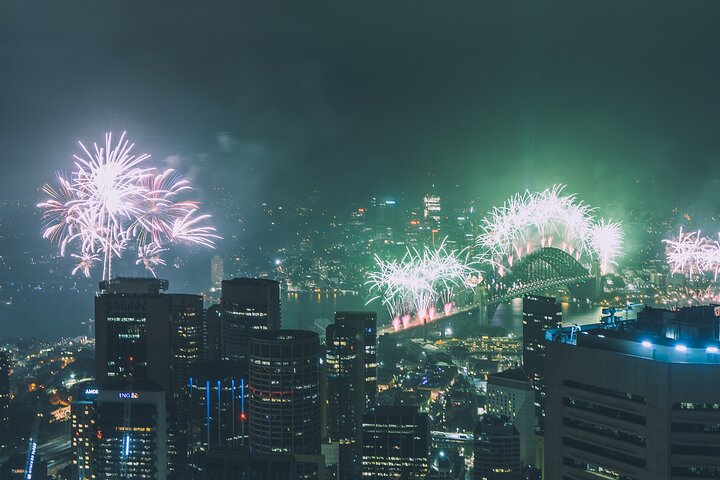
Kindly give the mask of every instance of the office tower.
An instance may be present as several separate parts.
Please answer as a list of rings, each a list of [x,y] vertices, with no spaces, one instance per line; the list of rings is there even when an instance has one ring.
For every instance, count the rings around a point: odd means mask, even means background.
[[[132,384],[121,382],[107,385],[99,390],[97,402],[97,431],[96,474],[99,479],[142,479],[165,480],[167,476],[168,455],[167,457],[166,395],[161,388],[150,381],[138,381]]]
[[[0,451],[9,447],[10,436],[9,427],[10,386],[9,381],[9,376],[11,367],[10,356],[8,352],[0,351]]]
[[[407,406],[379,406],[364,415],[363,424],[362,477],[368,479],[400,478],[409,480],[426,479],[428,475],[429,436],[429,422],[427,414],[420,413],[417,407]]]
[[[188,424],[189,414],[187,402],[188,381],[191,365],[201,360],[204,355],[204,322],[203,297],[199,295],[183,294],[167,294],[170,299],[171,340],[172,398],[167,406],[169,415],[168,427],[169,457],[168,471],[171,478],[186,478],[186,474],[188,446]]]
[[[716,478],[720,471],[720,444],[717,437],[720,430],[720,341],[716,328],[720,307],[691,307],[675,311],[651,309],[644,315],[639,314],[637,322],[626,322],[620,325],[584,325],[578,330],[560,329],[547,346],[547,417],[545,439],[545,478],[603,478],[644,480],[662,479]]]
[[[191,366],[203,358],[203,299],[202,295],[178,294],[170,294],[170,311],[172,326],[172,341],[173,395],[176,402],[186,396],[187,390],[187,380],[189,376]]]
[[[224,277],[223,258],[219,255],[212,255],[210,262],[210,269],[211,289],[221,289],[222,283]]]
[[[544,406],[545,390],[544,386],[545,356],[545,333],[547,329],[562,327],[562,314],[561,305],[553,298],[526,294],[523,298],[523,369],[528,377],[535,392],[535,402],[538,434],[543,435],[545,411]]]
[[[250,336],[262,331],[279,329],[281,325],[280,310],[279,282],[267,279],[241,278],[222,281],[221,317],[220,315],[221,332],[222,358],[230,360],[240,360],[247,359]]]
[[[258,333],[250,339],[250,362],[249,366],[250,406],[249,412],[250,420],[249,438],[250,450],[254,453],[287,453],[307,455],[319,455],[321,450],[319,378],[318,366],[319,360],[319,344],[318,335],[310,331],[292,330],[277,330]],[[317,478],[320,474],[314,464],[298,465],[298,478]]]
[[[109,382],[119,380],[130,382],[141,380],[153,380],[168,396],[167,408],[168,414],[168,473],[182,477],[185,462],[179,460],[187,456],[187,412],[178,401],[185,398],[190,365],[201,358],[203,339],[203,297],[198,295],[162,293],[168,289],[168,281],[151,278],[117,278],[100,283],[100,291],[95,300],[96,324],[96,349],[97,381],[101,389]]]
[[[99,393],[96,387],[87,387],[79,394],[79,399],[71,403],[71,437],[72,459],[71,473],[73,479],[86,480],[98,478],[95,472],[94,463],[96,459],[97,437],[96,406],[95,402]]]
[[[37,456],[31,456],[30,459],[26,453],[14,454],[10,456],[6,462],[0,469],[0,479],[5,480],[47,480],[47,462]]]
[[[366,411],[375,406],[377,394],[377,377],[376,314],[372,312],[336,312],[335,323],[328,326],[326,330],[326,351],[325,366],[327,373],[327,403],[328,441],[339,443],[340,467],[340,477],[348,480],[360,477],[362,420]]]
[[[498,373],[489,375],[487,383],[487,412],[492,415],[507,416],[514,424],[520,435],[521,445],[521,461],[524,466],[536,464],[535,457],[535,446],[536,442],[535,427],[535,393],[525,373],[520,369],[511,369]]]
[[[168,288],[167,280],[140,278],[117,278],[112,280],[100,282],[100,291],[95,299],[96,352],[97,381],[101,389],[107,381],[119,380],[130,381],[138,379],[153,379],[165,392],[172,393],[170,297],[160,293]]]
[[[521,470],[520,451],[520,434],[507,416],[484,415],[475,427],[474,454],[474,480],[483,480],[520,479]]]
[[[204,361],[193,365],[190,371],[188,396],[189,412],[189,462],[193,477],[201,477],[205,454],[209,448],[240,446],[246,445],[248,432],[247,423],[248,416],[247,403],[247,364],[242,362],[224,361]]]

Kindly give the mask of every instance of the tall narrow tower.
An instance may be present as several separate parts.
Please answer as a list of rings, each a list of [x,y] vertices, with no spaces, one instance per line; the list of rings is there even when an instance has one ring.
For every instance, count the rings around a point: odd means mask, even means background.
[[[336,312],[335,323],[328,326],[326,330],[327,411],[329,441],[340,443],[340,476],[349,480],[361,477],[362,416],[376,404],[377,389],[376,316],[375,312]]]
[[[320,423],[319,362],[319,336],[311,331],[291,330],[278,330],[259,333],[250,339],[249,383],[250,387],[250,418],[249,441],[251,453],[286,453],[305,455],[320,455]],[[318,478],[317,465],[298,464],[298,478]]]

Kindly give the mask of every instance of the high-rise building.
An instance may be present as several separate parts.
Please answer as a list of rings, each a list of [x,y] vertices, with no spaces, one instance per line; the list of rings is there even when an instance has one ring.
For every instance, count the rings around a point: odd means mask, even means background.
[[[9,377],[11,367],[10,356],[8,352],[0,350],[0,452],[8,448],[10,439],[9,424],[10,388]]]
[[[190,365],[202,357],[203,327],[203,298],[199,295],[161,293],[168,289],[168,281],[159,279],[147,278],[118,278],[100,283],[100,291],[95,300],[97,381],[101,388],[105,382],[120,379],[128,381],[150,379],[160,385],[174,400],[183,397]]]
[[[169,458],[169,472],[172,478],[182,479],[187,477],[185,470],[187,466],[186,460],[188,452],[188,426],[189,414],[187,401],[188,381],[191,366],[204,357],[204,322],[203,297],[199,295],[183,294],[169,294],[170,300],[171,337],[172,401],[168,403],[169,420],[168,424]]]
[[[521,472],[520,449],[520,434],[507,416],[484,415],[475,428],[474,453],[474,480],[519,480]]]
[[[720,306],[687,308],[676,311],[650,309],[645,315],[639,314],[637,321],[566,328],[551,332],[552,341],[547,344],[545,462],[545,478],[602,478],[643,480],[664,479],[717,478],[720,473],[720,381],[720,340],[717,330]]]
[[[203,297],[198,295],[162,293],[168,289],[168,281],[152,278],[118,278],[100,283],[100,291],[95,300],[97,381],[101,390],[107,383],[117,381],[132,382],[150,380],[156,383],[168,396],[167,408],[169,418],[167,424],[169,473],[182,478],[185,462],[179,460],[187,456],[187,412],[180,400],[185,398],[190,365],[201,358],[203,353]]]
[[[203,321],[203,297],[199,295],[181,294],[170,294],[171,301],[172,341],[171,349],[172,353],[173,385],[173,395],[176,402],[186,396],[187,390],[187,382],[191,366],[195,363],[203,359],[204,328]]]
[[[541,436],[544,429],[545,408],[544,410],[545,388],[544,374],[545,370],[545,330],[562,327],[562,312],[561,305],[553,298],[534,295],[526,295],[523,299],[523,369],[528,377],[535,392],[535,401],[537,425],[537,431]]]
[[[327,407],[328,437],[329,441],[339,443],[339,460],[340,478],[351,480],[360,477],[362,423],[365,412],[375,406],[377,394],[377,346],[376,331],[377,325],[376,312],[336,312],[335,323],[328,326],[326,330],[326,354],[325,358],[327,377]]]
[[[424,210],[423,211],[423,215],[425,219],[429,218],[437,222],[439,222],[441,218],[441,200],[439,196],[431,194],[426,194],[423,199]]]
[[[132,384],[121,382],[100,388],[97,402],[97,445],[95,466],[97,478],[106,479],[142,479],[163,480],[167,479],[168,454],[167,456],[166,394],[150,381],[139,381]]]
[[[193,478],[201,478],[205,454],[210,448],[227,447],[239,447],[246,445],[248,432],[247,423],[248,418],[247,399],[247,364],[243,362],[223,361],[204,361],[194,364],[190,371],[188,396],[189,412],[189,463]]]
[[[319,376],[319,336],[311,331],[293,330],[277,330],[257,333],[250,340],[249,382],[250,388],[250,420],[249,439],[250,451],[258,453],[290,453],[298,455],[319,455],[321,450]],[[320,473],[314,464],[299,464],[298,469],[298,478],[318,478]]]
[[[172,391],[170,297],[161,293],[168,289],[168,281],[159,279],[137,278],[118,278],[111,280],[100,282],[100,290],[95,299],[96,353],[97,383],[102,388],[107,382],[115,380],[131,381],[141,379],[152,379],[169,395]]]
[[[248,358],[249,338],[256,333],[268,330],[278,330],[281,325],[280,302],[280,287],[279,282],[267,279],[247,278],[238,278],[222,281],[222,293],[220,318],[221,332],[222,358],[230,360],[243,360]]]
[[[222,283],[224,277],[223,258],[219,255],[212,255],[210,262],[210,268],[211,288],[216,289],[221,289]]]
[[[86,387],[80,394],[78,399],[71,403],[71,437],[72,459],[71,471],[73,479],[86,480],[98,478],[95,472],[94,464],[96,460],[97,440],[97,417],[96,400],[99,392],[96,387]]]
[[[389,478],[400,478],[410,480],[426,479],[429,471],[428,464],[430,433],[428,414],[420,413],[417,407],[407,406],[379,406],[364,415],[363,422],[362,478],[374,480]]]
[[[490,415],[507,416],[514,424],[520,435],[521,447],[521,460],[524,466],[536,464],[535,459],[535,446],[536,442],[535,425],[535,393],[525,373],[520,369],[510,369],[502,372],[488,375],[487,384],[487,411]]]

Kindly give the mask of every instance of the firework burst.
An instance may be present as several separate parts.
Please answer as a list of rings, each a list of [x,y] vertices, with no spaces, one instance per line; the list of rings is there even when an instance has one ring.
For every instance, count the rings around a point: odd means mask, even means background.
[[[703,237],[700,230],[686,234],[681,228],[677,238],[662,240],[666,245],[666,258],[673,274],[679,273],[690,278],[712,272],[716,281],[720,268],[720,243],[709,238]]]
[[[80,272],[88,276],[95,264],[102,263],[102,279],[111,278],[113,258],[120,257],[129,245],[134,245],[138,252],[137,264],[142,265],[155,276],[154,268],[165,263],[160,257],[165,245],[181,242],[212,247],[217,237],[214,228],[206,225],[209,215],[197,215],[199,203],[181,198],[192,191],[191,185],[172,169],[158,173],[152,168],[144,167],[144,163],[150,156],[146,154],[136,155],[132,153],[134,145],[122,134],[115,144],[112,134],[108,132],[102,145],[94,144],[91,150],[80,143],[83,155],[75,155],[75,169],[69,176],[57,174],[58,187],[45,186],[43,190],[49,198],[37,206],[42,209],[44,225],[43,236],[57,245],[62,256],[71,245],[80,252],[71,255],[79,261],[72,274]]]
[[[538,248],[551,247],[560,248],[576,258],[587,257],[599,260],[604,274],[622,254],[623,235],[620,222],[595,221],[594,209],[578,200],[574,194],[564,194],[565,185],[556,185],[541,192],[527,192],[512,196],[500,207],[494,208],[483,220],[481,233],[477,239],[476,245],[479,251],[478,262],[489,264],[499,273],[509,268],[523,256]]]
[[[376,270],[370,273],[368,283],[372,297],[368,303],[380,298],[390,314],[394,319],[393,324],[397,327],[401,325],[407,326],[413,314],[418,321],[434,319],[437,311],[450,312],[455,291],[472,287],[478,273],[467,261],[467,254],[465,250],[459,252],[447,250],[444,240],[437,249],[426,248],[421,252],[409,249],[400,261],[386,261],[375,256]]]

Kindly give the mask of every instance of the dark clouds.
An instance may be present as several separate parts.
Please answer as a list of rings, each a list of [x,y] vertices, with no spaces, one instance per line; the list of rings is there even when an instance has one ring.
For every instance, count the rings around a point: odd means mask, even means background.
[[[2,198],[36,199],[35,187],[52,178],[52,170],[67,167],[77,139],[98,139],[106,129],[125,130],[157,160],[167,159],[190,170],[203,189],[219,183],[251,195],[294,195],[316,185],[343,200],[388,190],[426,190],[427,173],[434,173],[441,187],[460,183],[467,194],[497,201],[516,189],[563,181],[594,203],[643,202],[646,187],[671,199],[713,198],[719,148],[720,69],[717,59],[720,31],[715,26],[720,9],[717,1],[575,1],[377,2],[109,2],[101,1],[35,2],[5,0],[0,6],[0,160],[6,173],[2,180]]]

